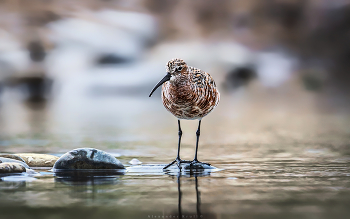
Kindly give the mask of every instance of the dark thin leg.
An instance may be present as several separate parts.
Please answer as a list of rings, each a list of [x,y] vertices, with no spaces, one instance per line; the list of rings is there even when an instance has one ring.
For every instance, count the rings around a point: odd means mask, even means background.
[[[196,148],[194,160],[190,163],[192,165],[196,163],[198,163],[210,165],[209,163],[205,163],[198,161],[197,157],[198,149],[199,140],[200,134],[200,130],[201,120],[199,120],[199,123],[198,128],[196,132],[197,139],[196,142]]]
[[[178,120],[178,137],[179,135],[178,144],[178,149],[177,158],[175,159],[180,160],[181,160],[180,157],[180,146],[181,142],[182,132],[180,124],[180,120]]]
[[[178,151],[176,159],[170,163],[165,167],[162,169],[166,169],[172,165],[176,162],[178,167],[181,169],[181,168],[180,164],[183,163],[190,163],[190,161],[182,160],[180,158],[180,146],[181,142],[182,132],[180,124],[180,120],[178,120],[178,134],[179,138],[178,143]]]
[[[194,161],[197,161],[198,163],[197,154],[198,150],[198,146],[200,134],[200,130],[201,120],[199,120],[199,123],[198,128],[196,132],[197,139],[196,142],[196,149],[195,154]]]

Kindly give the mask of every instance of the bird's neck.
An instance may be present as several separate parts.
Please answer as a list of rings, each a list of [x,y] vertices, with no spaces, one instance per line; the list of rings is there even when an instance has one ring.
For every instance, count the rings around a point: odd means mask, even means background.
[[[170,82],[171,86],[178,87],[182,87],[187,85],[191,83],[190,82],[189,75],[187,74],[182,74],[180,75],[173,78],[175,79],[170,80]]]

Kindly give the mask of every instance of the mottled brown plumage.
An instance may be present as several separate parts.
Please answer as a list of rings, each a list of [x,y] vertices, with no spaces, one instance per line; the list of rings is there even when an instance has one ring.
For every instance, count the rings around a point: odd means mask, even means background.
[[[171,112],[175,116],[180,119],[200,119],[209,114],[218,104],[220,99],[220,95],[216,87],[216,85],[212,77],[207,73],[199,69],[188,66],[182,59],[174,59],[167,62],[166,71],[172,75],[171,79],[163,84],[162,89],[162,98],[163,104],[167,110]],[[178,71],[180,67],[181,71]]]
[[[166,68],[167,75],[154,87],[149,96],[151,96],[158,87],[162,85],[162,101],[165,108],[178,118],[179,137],[178,146],[178,153],[176,159],[163,168],[166,169],[176,162],[179,168],[181,169],[181,163],[190,163],[188,169],[197,169],[210,168],[210,164],[199,162],[197,158],[198,146],[200,131],[201,119],[212,111],[218,104],[220,99],[220,95],[216,87],[216,85],[213,79],[208,73],[187,65],[182,59],[172,59],[167,63]],[[180,147],[182,132],[180,124],[180,119],[187,119],[191,120],[195,119],[199,119],[199,125],[196,134],[197,136],[195,156],[193,161],[185,161],[180,159]]]

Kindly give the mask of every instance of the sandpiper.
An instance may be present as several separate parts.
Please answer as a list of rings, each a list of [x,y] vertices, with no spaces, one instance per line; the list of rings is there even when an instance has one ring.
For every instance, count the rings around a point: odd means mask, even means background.
[[[181,59],[171,59],[166,65],[166,76],[154,87],[149,96],[150,97],[157,88],[162,85],[162,100],[164,107],[178,119],[178,134],[179,138],[178,143],[178,151],[176,159],[162,169],[166,169],[176,162],[178,167],[181,169],[181,163],[190,163],[190,167],[196,164],[209,164],[198,161],[197,156],[200,131],[201,119],[207,115],[218,105],[220,98],[220,94],[212,77],[207,73],[199,69],[189,66]],[[180,145],[182,133],[180,122],[181,119],[192,120],[198,119],[199,121],[198,128],[196,134],[197,135],[195,156],[193,161],[180,160]]]

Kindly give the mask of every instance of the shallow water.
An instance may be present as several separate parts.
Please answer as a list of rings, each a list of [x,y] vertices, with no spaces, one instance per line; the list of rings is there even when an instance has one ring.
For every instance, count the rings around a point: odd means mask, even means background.
[[[0,116],[1,129],[0,142],[1,152],[17,153],[22,152],[36,152],[60,155],[72,149],[80,147],[92,147],[108,151],[118,158],[128,169],[125,173],[106,177],[82,177],[76,178],[56,175],[47,169],[36,169],[39,175],[0,176],[0,218],[108,218],[177,218],[180,213],[185,218],[330,218],[345,218],[350,216],[350,152],[349,148],[350,136],[350,117],[346,115],[316,113],[311,110],[292,110],[288,107],[280,108],[260,106],[258,111],[253,105],[237,108],[245,104],[230,101],[229,96],[223,96],[224,102],[202,122],[199,159],[210,163],[220,170],[201,173],[162,172],[161,167],[175,158],[177,146],[177,121],[163,109],[159,99],[118,99],[118,104],[112,104],[115,100],[104,99],[83,101],[77,104],[63,106],[54,102],[42,108],[34,110],[15,102],[2,106]],[[182,128],[184,133],[181,154],[183,159],[192,159],[194,154],[195,132],[197,124],[195,121],[183,121]],[[140,160],[144,166],[131,166],[128,162],[133,158]],[[141,104],[142,110],[136,108]]]
[[[182,215],[189,218],[220,218],[233,217],[244,218],[256,216],[260,217],[273,218],[287,217],[318,218],[341,217],[345,218],[350,215],[348,204],[350,200],[350,160],[325,159],[319,160],[306,159],[300,160],[281,159],[261,160],[256,160],[248,162],[242,161],[222,164],[213,162],[213,165],[224,169],[219,171],[200,173],[178,172],[167,173],[163,172],[160,167],[130,169],[122,175],[115,175],[107,177],[83,177],[77,178],[54,176],[52,172],[41,171],[41,176],[31,177],[10,176],[1,178],[0,186],[1,202],[1,218],[52,218],[82,216],[90,218],[113,217],[155,218]]]

